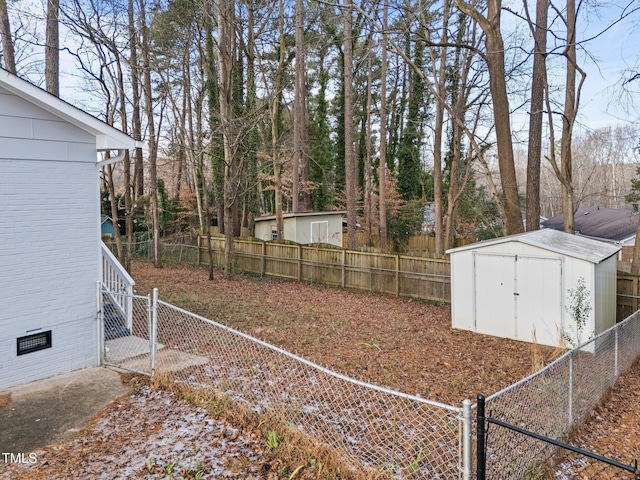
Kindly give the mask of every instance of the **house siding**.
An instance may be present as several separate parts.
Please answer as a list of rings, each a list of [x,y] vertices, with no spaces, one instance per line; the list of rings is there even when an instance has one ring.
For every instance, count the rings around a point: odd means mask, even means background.
[[[37,107],[0,89],[0,389],[23,383],[98,364],[96,297],[96,283],[100,276],[99,251],[100,219],[99,212],[99,182],[96,161],[95,137]],[[52,347],[20,356],[16,355],[16,338],[46,330],[52,330]],[[9,125],[19,125],[20,128],[3,128]]]

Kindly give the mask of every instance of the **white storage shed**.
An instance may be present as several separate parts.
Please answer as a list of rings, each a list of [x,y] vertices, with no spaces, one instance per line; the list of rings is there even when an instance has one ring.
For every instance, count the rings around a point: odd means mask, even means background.
[[[302,244],[319,243],[325,243],[340,247],[342,246],[343,217],[347,213],[343,211],[330,211],[328,212],[313,212],[287,213],[283,214],[284,239]],[[255,218],[255,237],[261,240],[277,240],[276,215],[271,215]]]
[[[110,161],[121,159],[125,150],[135,148],[135,141],[118,130],[0,68],[0,389],[99,364],[97,286],[102,277],[102,257],[99,176],[102,161],[99,151],[115,151]]]
[[[489,240],[449,250],[451,265],[452,327],[485,334],[553,346],[568,347],[565,336],[578,340],[577,326],[567,308],[570,303],[570,292],[576,289],[580,279],[584,279],[591,307],[590,316],[580,336],[583,342],[592,334],[596,335],[615,324],[617,274],[616,255],[620,247],[590,239],[549,229],[535,231]]]

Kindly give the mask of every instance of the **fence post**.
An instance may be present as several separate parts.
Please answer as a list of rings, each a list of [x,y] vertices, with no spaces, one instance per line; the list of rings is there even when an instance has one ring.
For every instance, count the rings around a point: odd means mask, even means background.
[[[96,284],[97,288],[96,291],[97,295],[96,300],[97,300],[98,332],[98,343],[99,363],[102,367],[105,363],[104,330],[104,317],[103,304],[102,285],[102,281],[97,281]]]
[[[157,314],[158,292],[158,288],[154,288],[153,292],[151,310],[151,328],[150,332],[151,348],[150,356],[151,360],[151,375],[153,378],[155,371],[156,356],[157,342]]]
[[[615,335],[615,349],[614,370],[614,383],[617,378],[619,374],[619,338],[618,331],[620,329],[616,326],[615,331],[614,329]]]
[[[266,242],[262,240],[261,249],[261,269],[260,273],[261,277],[264,277],[265,273],[266,265]]]
[[[462,444],[463,452],[462,464],[463,470],[463,480],[470,480],[471,478],[472,459],[471,448],[471,402],[468,398],[463,401],[463,446]]]
[[[395,259],[395,294],[397,298],[399,295],[399,281],[400,261],[399,262],[400,257],[398,253]]]
[[[298,249],[297,270],[297,281],[301,281],[302,275],[302,246],[299,244],[297,248]]]
[[[572,350],[569,356],[569,389],[568,393],[569,399],[568,397],[569,422],[568,427],[570,428],[573,424],[573,362],[574,350]]]
[[[341,287],[345,289],[346,281],[346,249],[342,249],[342,262]]]
[[[486,456],[485,433],[485,427],[486,423],[485,414],[485,397],[481,394],[477,394],[477,427],[476,425],[477,432],[476,438],[477,448],[477,461],[476,476],[477,480],[486,480]]]

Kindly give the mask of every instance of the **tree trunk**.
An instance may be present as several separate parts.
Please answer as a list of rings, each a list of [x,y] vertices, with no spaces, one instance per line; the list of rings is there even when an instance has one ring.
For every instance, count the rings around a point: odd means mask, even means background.
[[[140,108],[140,84],[138,68],[138,38],[134,10],[134,0],[128,0],[128,23],[129,45],[130,56],[129,63],[131,74],[132,108],[132,118],[133,138],[138,141],[142,139],[142,132]],[[136,148],[134,152],[134,177],[132,194],[134,201],[138,197],[144,195],[144,178],[143,157],[141,148]]]
[[[132,104],[132,134],[134,139],[138,141],[142,140],[142,135],[140,97],[140,83],[138,67],[138,54],[137,54],[139,42],[134,11],[134,0],[128,0],[128,20],[129,50],[130,54],[129,61],[131,80]],[[141,148],[135,148],[133,156],[134,169],[132,187],[132,199],[134,203],[138,197],[144,195],[144,181],[143,156]]]
[[[46,42],[45,51],[45,72],[46,88],[48,92],[58,97],[59,95],[59,23],[58,19],[59,11],[59,0],[47,0]]]
[[[357,243],[356,178],[356,168],[354,152],[353,115],[353,73],[352,30],[352,0],[344,0],[344,10],[343,14],[344,32],[344,96],[345,164],[345,181],[347,216],[348,248],[353,249],[357,248]]]
[[[488,14],[485,18],[478,10],[462,0],[456,0],[457,7],[476,21],[485,33],[486,61],[488,67],[490,90],[493,103],[493,111],[498,159],[504,203],[505,218],[503,219],[506,235],[523,232],[523,224],[518,195],[511,131],[509,102],[506,85],[506,78],[504,58],[504,46],[500,28],[501,0],[491,0],[487,2]]]
[[[368,56],[367,69],[367,96],[365,145],[366,149],[366,155],[364,171],[365,216],[366,224],[367,245],[372,246],[372,224],[373,220],[372,201],[373,188],[372,175],[372,147],[371,143],[372,135],[372,116],[373,102],[372,98],[373,80],[373,56],[370,52]],[[373,37],[373,29],[368,40],[370,45]]]
[[[299,207],[300,185],[300,167],[304,160],[305,156],[303,151],[304,147],[303,141],[304,131],[306,127],[305,118],[305,68],[304,27],[304,5],[303,0],[296,0],[295,9],[295,49],[296,59],[295,74],[294,109],[293,142],[293,159],[292,178],[293,182],[292,195],[292,209],[294,213],[300,211]],[[281,43],[281,51],[284,50]]]
[[[381,46],[381,61],[380,102],[380,143],[379,164],[378,168],[379,174],[379,222],[380,246],[382,250],[386,250],[387,246],[386,185],[386,161],[387,139],[387,71],[388,67],[387,56],[387,39],[388,17],[388,0],[384,0],[383,11],[383,27]]]
[[[237,199],[237,162],[232,151],[235,144],[235,138],[233,126],[232,95],[232,80],[234,57],[234,51],[233,44],[235,36],[234,27],[235,22],[234,13],[234,0],[220,0],[218,5],[219,53],[219,100],[221,129],[223,134],[224,170],[224,221],[225,243],[225,274],[228,278],[235,274],[234,253],[234,204]]]
[[[279,0],[279,52],[278,67],[275,75],[271,111],[271,125],[272,157],[274,172],[274,176],[276,227],[278,240],[284,239],[283,213],[282,202],[282,164],[280,158],[279,148],[280,136],[279,128],[282,88],[282,79],[284,74],[285,58],[284,8],[283,0]],[[296,177],[297,168],[294,161],[294,168],[293,177]],[[292,203],[297,206],[297,202],[295,199]],[[296,183],[294,179],[294,188]],[[294,199],[297,193],[294,193]],[[296,154],[294,151],[294,158]]]
[[[447,46],[441,47],[437,86],[438,96],[436,100],[436,106],[434,138],[434,166],[433,170],[434,184],[434,193],[435,253],[438,255],[444,255],[445,249],[445,233],[443,227],[443,215],[444,207],[443,203],[442,152],[442,140],[444,125],[444,118],[446,86]],[[448,26],[450,10],[450,0],[445,0],[443,13],[441,43],[445,46],[448,42]]]
[[[143,69],[143,91],[145,102],[145,112],[148,124],[148,150],[149,172],[150,191],[153,231],[153,255],[154,265],[157,269],[162,267],[162,259],[160,241],[160,223],[157,176],[157,146],[154,114],[153,107],[153,95],[151,82],[150,55],[150,46],[149,29],[146,22],[146,15],[145,11],[146,7],[144,0],[140,0],[140,15],[141,49]]]
[[[103,170],[103,174],[106,176],[108,193],[110,202],[111,216],[114,227],[114,236],[116,241],[117,255],[118,259],[122,260],[125,255],[120,231],[118,223],[118,211],[116,199],[114,180],[114,165],[107,165]]]
[[[528,151],[526,199],[526,231],[538,230],[540,226],[540,174],[542,150],[542,127],[544,96],[544,75],[546,68],[546,47],[548,0],[537,0],[535,28],[532,26],[534,41],[534,57],[532,77]]]
[[[0,36],[2,40],[3,57],[5,69],[11,73],[16,74],[15,53],[13,41],[7,7],[7,0],[0,0]]]
[[[576,90],[576,31],[576,19],[575,0],[567,0],[566,4],[567,18],[567,44],[565,52],[567,66],[565,88],[565,104],[562,118],[561,159],[562,173],[565,180],[562,184],[562,195],[564,226],[564,231],[571,234],[575,233],[572,170],[572,137],[573,127],[577,113]]]

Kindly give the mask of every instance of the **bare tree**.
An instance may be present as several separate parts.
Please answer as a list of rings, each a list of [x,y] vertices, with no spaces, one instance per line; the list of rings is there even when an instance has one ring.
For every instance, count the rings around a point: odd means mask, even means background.
[[[293,191],[292,208],[294,212],[299,211],[300,179],[307,180],[309,176],[308,157],[306,149],[307,137],[306,92],[306,79],[304,33],[304,0],[296,0],[295,13],[295,45],[296,53],[294,115],[293,178]],[[311,198],[307,187],[303,194],[303,210],[307,211],[311,209]]]
[[[132,129],[133,138],[139,142],[142,138],[142,132],[140,108],[140,80],[138,60],[138,37],[136,31],[136,23],[134,9],[134,0],[128,0],[127,8],[128,18],[129,53],[130,51],[129,63],[131,79],[132,105]],[[143,157],[141,148],[137,148],[134,153],[134,178],[132,195],[134,199],[140,196],[144,195],[144,178]]]
[[[472,5],[462,0],[456,0],[456,4],[460,10],[475,20],[485,33],[485,41],[486,51],[484,55],[488,68],[491,95],[493,104],[493,111],[502,193],[504,197],[505,227],[505,235],[523,232],[523,224],[518,195],[512,139],[509,103],[506,82],[504,44],[501,32],[501,14],[502,4],[501,0],[487,0],[487,15],[485,16]]]
[[[156,136],[156,129],[153,104],[153,97],[151,81],[150,48],[150,30],[147,24],[146,15],[146,7],[145,0],[139,0],[140,11],[139,16],[141,39],[141,55],[143,75],[142,89],[144,98],[144,107],[148,125],[148,150],[150,191],[153,231],[153,252],[154,266],[158,268],[162,267],[162,259],[160,239],[160,220],[158,195],[157,166],[158,146]]]
[[[280,113],[282,98],[282,86],[285,64],[285,44],[284,21],[284,7],[283,0],[278,1],[279,8],[278,33],[279,31],[278,64],[277,69],[275,73],[274,86],[271,102],[271,151],[274,173],[274,183],[276,226],[278,240],[284,238],[283,210],[282,203],[282,165],[279,146],[280,138],[279,126],[280,120]],[[297,202],[296,198],[297,194],[296,180],[298,167],[295,161],[294,163],[293,181],[294,193],[293,198],[294,212],[297,207]]]
[[[535,24],[531,21],[527,6],[527,0],[524,1],[526,15],[534,38],[534,56],[531,89],[531,96],[527,169],[526,208],[526,231],[538,230],[540,226],[540,171],[542,152],[542,124],[544,101],[544,77],[546,69],[546,53],[548,0],[536,0],[536,17]]]
[[[353,115],[353,49],[352,26],[352,15],[353,7],[352,0],[344,0],[343,20],[344,36],[344,111],[345,165],[345,169],[348,244],[348,248],[353,249],[357,248],[357,239],[356,182],[356,168],[354,150]]]
[[[445,241],[443,225],[443,214],[442,141],[443,137],[446,90],[447,49],[449,21],[451,6],[450,0],[445,0],[443,8],[441,42],[439,67],[437,73],[434,71],[434,77],[437,82],[437,87],[438,95],[436,101],[436,106],[434,132],[434,150],[433,154],[434,162],[433,172],[434,180],[435,252],[438,255],[443,255],[445,251]],[[435,56],[435,49],[431,49],[432,55],[432,65],[435,70],[437,63]]]
[[[235,274],[234,253],[234,243],[235,223],[234,206],[237,200],[239,169],[239,161],[236,157],[235,152],[237,148],[237,135],[234,124],[232,103],[233,95],[233,75],[235,32],[235,25],[234,0],[220,0],[218,4],[217,18],[218,20],[219,88],[220,127],[222,132],[223,142],[224,172],[224,218],[225,240],[225,274],[228,278]]]
[[[380,138],[379,143],[380,147],[379,160],[379,204],[380,246],[383,250],[387,248],[387,231],[386,178],[387,174],[386,169],[387,133],[387,72],[388,68],[387,51],[388,9],[388,0],[383,0],[383,12],[381,42],[381,73],[380,96]]]

